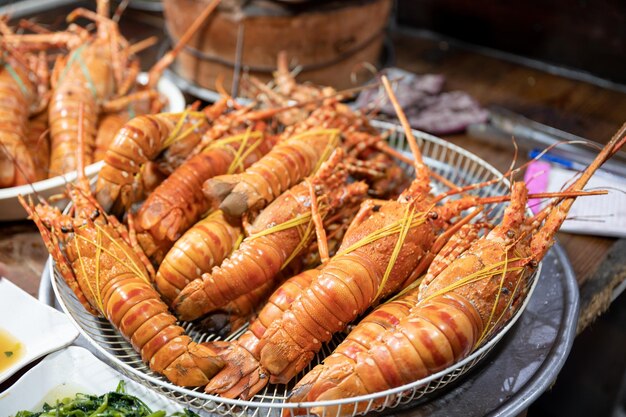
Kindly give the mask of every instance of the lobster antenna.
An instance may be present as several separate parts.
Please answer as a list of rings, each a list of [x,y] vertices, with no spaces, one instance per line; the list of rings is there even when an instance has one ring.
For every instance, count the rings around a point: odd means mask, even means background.
[[[0,33],[3,35],[12,35],[15,33],[14,32],[7,24],[4,19],[0,19]]]
[[[35,33],[44,34],[48,34],[52,33],[52,31],[41,25],[37,23],[30,20],[25,19],[21,19],[19,23],[20,28],[29,30]]]
[[[148,86],[154,86],[157,82],[164,70],[169,66],[199,28],[217,7],[221,0],[212,0],[181,37],[175,46],[160,59],[149,71]]]
[[[589,144],[585,141],[575,140],[577,141],[565,141],[552,144],[544,149],[541,153],[534,158],[514,169],[503,173],[501,177],[477,183],[457,187],[445,193],[438,195],[434,202],[438,202],[450,196],[466,192],[467,191],[486,187],[501,182],[507,176],[517,173],[535,161],[539,160],[546,153],[560,145],[569,144]],[[619,149],[619,145],[615,148]],[[623,140],[621,144],[623,146]],[[610,154],[613,155],[614,152]]]
[[[511,185],[511,191],[513,182],[516,171],[514,169],[517,161],[519,149],[516,141],[514,136],[512,136],[511,139],[512,143],[514,147],[514,155],[508,170],[510,173],[510,177],[509,181]]]
[[[97,0],[97,14],[105,18],[108,18],[110,9],[109,0]]]
[[[604,195],[608,194],[608,190],[603,189],[599,190],[569,190],[554,192],[545,192],[528,194],[528,199],[539,199],[562,198],[572,198],[584,196],[591,196]],[[508,194],[502,196],[480,197],[476,200],[481,204],[487,204],[498,203],[510,200],[511,196]]]
[[[424,165],[422,155],[417,144],[417,142],[412,132],[412,129],[408,121],[404,112],[401,107],[386,75],[383,75],[381,78],[383,85],[395,110],[397,116],[403,128],[409,143],[410,148],[415,160],[414,163],[416,170],[423,169]]]
[[[378,82],[342,90],[330,95],[316,98],[309,100],[301,101],[296,103],[281,107],[258,110],[254,112],[246,114],[245,117],[249,120],[259,120],[271,117],[279,113],[293,109],[315,104],[318,104],[326,100],[333,99],[344,99],[350,97],[359,92],[378,87],[382,84],[379,81]],[[399,77],[392,80],[392,82],[401,80],[404,77]]]
[[[115,23],[119,23],[121,17],[127,8],[127,7],[130,2],[130,0],[122,0],[117,7],[112,17],[112,19]]]
[[[552,245],[553,240],[552,238],[566,219],[566,216],[575,200],[575,197],[566,197],[555,210],[550,211],[546,218],[543,226],[538,233],[533,236],[531,243],[531,249],[535,258],[541,259]],[[617,152],[626,142],[626,122],[616,133],[596,157],[592,163],[583,171],[578,179],[568,187],[568,190],[582,189],[594,173],[603,163]]]
[[[158,38],[155,36],[151,36],[129,46],[127,51],[129,55],[135,55],[144,50],[153,46],[158,42]]]
[[[85,167],[85,137],[84,114],[84,102],[81,101],[79,105],[79,120],[77,136],[78,136],[78,142],[77,175],[77,179],[82,181],[86,178]]]

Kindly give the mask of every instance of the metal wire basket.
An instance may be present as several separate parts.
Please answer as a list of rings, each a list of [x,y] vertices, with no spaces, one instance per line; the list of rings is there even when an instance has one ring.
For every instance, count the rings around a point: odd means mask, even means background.
[[[162,376],[153,372],[142,361],[140,356],[112,325],[105,318],[98,318],[88,314],[54,268],[54,262],[49,262],[53,289],[60,305],[90,344],[110,361],[112,365],[130,378],[190,408],[214,414],[247,417],[280,416],[284,409],[292,408],[305,409],[308,415],[313,407],[324,407],[322,417],[333,417],[341,415],[357,415],[357,410],[380,411],[400,406],[409,406],[431,392],[441,389],[467,372],[485,357],[492,348],[507,332],[522,314],[535,287],[541,266],[530,280],[526,297],[519,310],[504,328],[492,337],[489,341],[463,360],[438,373],[406,385],[368,395],[337,400],[302,403],[286,403],[290,390],[303,375],[329,355],[344,338],[345,334],[336,335],[329,343],[325,344],[312,363],[287,385],[269,385],[248,401],[229,399],[203,393],[202,388],[188,389],[173,385]],[[414,131],[426,162],[432,170],[456,184],[465,184],[501,177],[501,173],[484,161],[468,151],[426,133]],[[388,142],[396,149],[408,153],[408,143],[396,124],[374,121],[373,125],[379,129],[392,131]],[[219,339],[218,335],[203,333],[191,323],[180,323],[189,335],[196,343]],[[505,178],[501,182],[473,192],[480,196],[501,195],[509,191],[509,183]],[[498,221],[503,211],[503,205],[495,205],[490,208],[494,220]],[[242,328],[225,340],[236,339],[246,328]],[[445,189],[443,185],[435,182],[433,189]],[[412,166],[402,165],[408,173],[412,173]]]

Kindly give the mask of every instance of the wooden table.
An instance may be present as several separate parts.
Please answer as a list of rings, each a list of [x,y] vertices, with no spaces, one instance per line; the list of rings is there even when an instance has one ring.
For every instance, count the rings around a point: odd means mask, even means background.
[[[604,144],[626,119],[626,94],[610,90],[498,59],[452,45],[447,42],[418,37],[403,31],[392,34],[397,57],[397,66],[418,73],[443,73],[447,79],[446,90],[466,90],[484,106],[499,105],[541,122]],[[559,233],[558,238],[570,257],[581,290],[582,306],[579,327],[580,332],[609,306],[613,289],[626,278],[626,240]],[[25,221],[0,224],[0,275],[6,276],[35,297],[47,253],[33,224]],[[511,153],[460,134],[445,138],[471,151],[488,161],[498,169],[505,170],[511,162]],[[122,23],[145,18],[140,12],[128,11]],[[151,27],[145,36],[153,34],[160,23],[160,18],[150,15]]]

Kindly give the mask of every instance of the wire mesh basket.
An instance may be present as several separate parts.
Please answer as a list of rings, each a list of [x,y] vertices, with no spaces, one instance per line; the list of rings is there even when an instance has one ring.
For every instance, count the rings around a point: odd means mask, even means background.
[[[290,391],[300,378],[332,352],[346,334],[338,334],[322,348],[310,365],[287,385],[270,384],[248,401],[224,398],[204,393],[202,388],[188,389],[173,385],[162,376],[152,371],[142,361],[140,356],[112,325],[106,319],[91,316],[83,307],[55,269],[54,262],[49,262],[53,289],[60,305],[90,344],[110,361],[114,367],[130,378],[190,408],[212,414],[242,417],[279,417],[285,409],[297,408],[311,414],[311,408],[321,409],[322,417],[353,415],[411,405],[426,395],[442,388],[459,378],[484,358],[492,348],[507,332],[522,314],[534,290],[541,265],[529,281],[526,297],[518,311],[507,324],[486,343],[463,360],[433,375],[396,388],[367,395],[336,400],[301,403],[290,403],[286,401]],[[432,170],[453,183],[460,185],[503,177],[496,169],[470,152],[426,133],[414,131],[426,162]],[[407,141],[396,124],[374,121],[373,125],[378,129],[391,131],[388,142],[396,149],[409,154]],[[189,336],[196,342],[219,340],[219,335],[203,332],[194,323],[180,323]],[[506,178],[492,185],[472,192],[483,197],[508,193],[509,184]],[[495,222],[501,218],[505,205],[494,205],[488,208]],[[434,180],[433,188],[435,192],[445,189],[444,185]],[[245,331],[245,327],[225,339],[234,340]],[[412,167],[404,163],[403,168],[412,175]]]

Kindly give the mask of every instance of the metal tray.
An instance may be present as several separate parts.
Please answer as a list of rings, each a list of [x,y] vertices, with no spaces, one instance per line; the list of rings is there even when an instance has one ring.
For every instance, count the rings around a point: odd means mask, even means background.
[[[285,409],[300,408],[310,415],[312,407],[325,407],[321,417],[329,417],[334,406],[335,415],[354,415],[361,410],[367,412],[384,410],[418,402],[424,396],[442,389],[470,370],[485,357],[521,316],[535,288],[542,265],[541,263],[527,283],[526,296],[515,315],[483,345],[460,361],[437,373],[404,385],[365,395],[323,401],[292,403],[286,400],[295,383],[314,366],[328,356],[343,339],[346,334],[339,333],[326,343],[307,367],[287,385],[269,384],[249,400],[231,399],[204,393],[201,387],[190,389],[177,386],[153,371],[145,364],[140,356],[112,325],[108,320],[89,315],[57,272],[53,271],[53,290],[62,308],[89,342],[112,362],[117,369],[131,378],[169,397],[190,407],[225,416],[235,415],[240,417],[279,416]],[[483,182],[492,179],[501,179],[491,185],[466,192],[480,196],[502,195],[509,191],[510,184],[494,167],[465,149],[423,132],[414,130],[413,134],[418,141],[424,160],[432,170],[455,184]],[[380,121],[371,121],[372,126],[383,131],[389,131],[388,144],[398,151],[408,153],[408,141],[397,125]],[[181,326],[194,341],[200,342],[220,339],[220,335],[204,331],[192,322],[180,322]],[[506,205],[496,204],[485,206],[492,221],[498,222]],[[441,193],[445,187],[436,179],[431,181],[434,195]],[[414,168],[402,161],[400,166],[412,177]],[[237,338],[246,328],[242,328],[225,340]],[[532,215],[529,209],[527,214]]]
[[[560,245],[556,244],[543,260],[543,269],[538,279],[537,287],[526,309],[518,322],[483,361],[458,381],[437,394],[431,395],[419,404],[410,408],[390,410],[396,415],[405,417],[440,416],[460,417],[485,416],[514,416],[529,407],[555,380],[569,353],[574,339],[579,307],[578,286],[569,261]],[[62,310],[55,299],[48,267],[44,267],[38,296],[41,301]],[[75,343],[88,348],[106,362],[104,358],[80,336]]]
[[[291,407],[296,405],[283,403],[284,397],[290,387],[269,386],[250,401],[230,400],[174,386],[149,370],[136,353],[117,333],[105,319],[97,319],[87,314],[64,283],[57,276],[52,284],[56,295],[61,298],[62,305],[93,346],[114,363],[116,367],[145,384],[178,401],[184,401],[190,406],[203,408],[207,411],[225,415],[233,413],[245,416],[250,409],[255,416],[260,409],[269,415],[281,408]],[[502,337],[507,335],[508,330],[524,311],[523,306],[508,325],[495,335],[493,339],[464,360],[439,373],[407,385],[367,396],[338,400],[329,405],[342,404],[346,409],[361,401],[369,411],[375,398],[386,398],[380,408],[396,409],[406,403],[413,405],[425,394],[432,398],[431,391],[446,392],[449,384],[473,368]],[[414,131],[425,159],[433,171],[456,183],[480,181],[501,175],[487,163],[461,148],[422,132]],[[384,130],[391,130],[389,141],[390,145],[401,151],[406,151],[407,144],[403,134],[393,129],[394,125],[376,121],[375,126]],[[529,367],[528,355],[533,355],[542,345],[543,341],[530,347],[526,345],[515,357],[521,362],[516,367]],[[479,190],[480,195],[500,194],[508,190],[507,181]],[[212,339],[216,336],[197,332],[193,324],[184,324],[188,335],[199,340]],[[526,332],[534,329],[537,323],[541,323],[544,315],[537,315],[522,326],[513,327],[519,331]],[[559,276],[555,270],[550,273],[541,273],[532,280],[531,295],[537,281],[545,281],[547,277]],[[521,377],[510,372],[503,372],[502,376],[509,378],[515,375],[515,381],[508,381],[511,385]],[[492,211],[494,218],[500,216],[504,206],[497,206]],[[537,334],[529,334],[523,339],[534,343],[537,339]],[[497,389],[505,393],[511,390],[506,384]],[[573,301],[564,305],[572,304],[577,312],[577,297],[573,297]],[[547,257],[542,264],[555,264],[554,260]],[[340,340],[333,340],[327,348],[331,350]],[[322,359],[325,353],[320,351],[318,361]],[[489,398],[494,395],[482,395],[478,398]],[[546,304],[551,306],[559,304],[555,301]],[[408,173],[412,167],[404,166]],[[572,340],[567,340],[568,350]],[[482,388],[486,385],[480,383],[477,387]],[[302,408],[310,405],[301,403]],[[526,303],[532,298],[527,296]],[[541,294],[547,294],[544,288]]]

